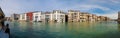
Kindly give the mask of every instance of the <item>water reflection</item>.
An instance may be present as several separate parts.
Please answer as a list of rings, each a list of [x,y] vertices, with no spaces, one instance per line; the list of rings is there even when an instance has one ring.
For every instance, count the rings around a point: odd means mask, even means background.
[[[33,29],[33,23],[31,22],[26,23],[29,25],[27,25],[28,27],[28,31],[32,31]]]
[[[115,22],[96,22],[92,23],[88,22],[76,23],[41,23],[37,22],[35,23],[29,22],[25,23],[27,22],[23,23],[25,22],[20,23],[18,22],[14,22],[12,26],[11,27],[12,33],[12,37],[15,38],[106,38],[117,37],[115,38],[119,37],[120,33],[119,34],[120,30],[120,25]]]
[[[2,29],[2,25],[0,23],[0,31]]]
[[[120,21],[117,21],[118,24],[120,24]]]
[[[117,28],[118,26],[118,30],[120,33],[120,21],[117,21],[118,25]]]

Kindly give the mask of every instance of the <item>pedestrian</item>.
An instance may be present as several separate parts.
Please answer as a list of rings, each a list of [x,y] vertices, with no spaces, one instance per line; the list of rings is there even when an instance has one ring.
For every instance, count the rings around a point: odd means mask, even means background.
[[[10,32],[9,24],[6,24],[6,28],[5,33],[7,33],[9,36],[9,38],[10,38]]]

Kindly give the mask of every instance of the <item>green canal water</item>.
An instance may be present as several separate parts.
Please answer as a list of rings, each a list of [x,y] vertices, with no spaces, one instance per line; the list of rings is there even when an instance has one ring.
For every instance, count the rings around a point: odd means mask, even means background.
[[[35,23],[27,22],[11,22],[10,27],[11,33],[11,37],[14,38],[120,38],[120,26],[117,22],[113,21],[108,21],[110,22],[95,22],[91,23],[87,22],[75,23],[47,23],[33,22]]]

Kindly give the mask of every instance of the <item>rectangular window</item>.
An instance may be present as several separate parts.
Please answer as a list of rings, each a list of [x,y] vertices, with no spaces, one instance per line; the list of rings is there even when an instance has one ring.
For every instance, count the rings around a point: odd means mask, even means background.
[[[35,18],[38,18],[38,16],[35,16]]]

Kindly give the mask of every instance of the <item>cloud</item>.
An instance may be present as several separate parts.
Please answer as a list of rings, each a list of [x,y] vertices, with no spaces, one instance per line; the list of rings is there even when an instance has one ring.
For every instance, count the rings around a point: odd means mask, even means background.
[[[48,11],[57,10],[61,10],[66,11],[70,9],[77,10],[79,10],[83,12],[89,12],[95,14],[96,13],[102,15],[106,15],[110,17],[110,16],[110,15],[115,13],[115,15],[117,11],[120,10],[120,8],[119,10],[120,5],[116,5],[119,4],[120,4],[119,2],[118,4],[119,0],[68,0],[70,1],[66,0],[1,0],[3,1],[0,0],[0,5],[2,8],[6,15],[6,16],[10,16],[10,14],[15,13],[23,13],[31,11]],[[112,18],[117,18],[115,17],[111,17]],[[113,12],[114,11],[116,12]]]
[[[102,14],[96,14],[99,16],[106,16],[112,19],[117,19],[118,17],[118,12],[115,12],[113,13]]]
[[[9,16],[14,13],[18,13],[22,12],[20,8],[21,5],[16,2],[15,0],[1,0],[0,3],[0,5],[2,9],[6,16]]]
[[[109,8],[97,5],[87,5],[83,4],[85,5],[80,5],[79,7],[84,9],[85,8],[91,10],[89,9],[98,8],[104,10],[112,10]]]
[[[119,4],[120,2],[119,0],[109,0],[113,3]]]

